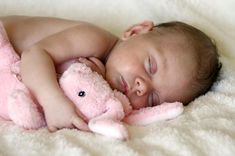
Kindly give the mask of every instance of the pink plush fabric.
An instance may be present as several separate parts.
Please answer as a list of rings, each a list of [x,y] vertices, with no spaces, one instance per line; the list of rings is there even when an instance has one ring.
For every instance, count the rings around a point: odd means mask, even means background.
[[[2,23],[0,23],[0,64],[0,84],[1,82],[0,89],[0,101],[1,107],[0,112],[4,118],[9,119],[9,116],[7,112],[7,107],[6,102],[7,104],[7,98],[5,97],[8,97],[15,85],[16,81],[14,77],[12,76],[11,71],[11,64],[12,64],[18,60],[19,60],[19,57],[17,55],[13,55],[12,52],[14,50],[10,44],[8,40],[7,35],[3,26],[2,27]],[[4,59],[7,58],[9,59]]]
[[[65,64],[66,68],[69,66],[59,79],[60,85],[64,92],[73,102],[79,110],[86,118],[89,127],[91,131],[107,136],[120,139],[128,139],[128,132],[122,121],[124,121],[129,124],[144,125],[151,123],[155,121],[171,119],[174,118],[183,112],[183,108],[182,104],[177,102],[173,103],[166,103],[162,105],[133,111],[131,106],[127,97],[120,92],[112,90],[107,82],[98,73],[91,71],[91,69],[84,64],[72,61],[72,65]],[[14,50],[8,39],[5,31],[0,22],[0,83],[1,81],[0,90],[0,116],[7,120],[11,120],[22,127],[29,129],[36,129],[47,125],[46,124],[42,109],[25,85],[21,82],[19,65],[20,59]]]
[[[27,88],[25,86],[20,80],[20,75],[19,64],[20,58],[14,50],[8,39],[6,32],[1,22],[0,23],[0,59],[1,57],[0,64],[0,83],[1,81],[0,90],[0,116],[8,120],[13,120],[17,124],[26,128],[37,128],[45,126],[45,122],[40,106],[36,104]]]

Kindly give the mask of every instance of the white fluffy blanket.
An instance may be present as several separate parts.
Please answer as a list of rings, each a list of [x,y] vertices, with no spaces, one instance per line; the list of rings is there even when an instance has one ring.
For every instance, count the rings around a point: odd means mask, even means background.
[[[198,0],[118,0],[114,1],[102,0],[20,0],[0,0],[0,15],[10,15],[14,14],[23,15],[55,16],[88,21],[103,27],[119,35],[127,26],[146,19],[154,20],[157,23],[174,20],[178,20],[186,22],[199,28],[216,40],[223,64],[222,70],[220,74],[220,80],[214,85],[212,90],[205,95],[198,98],[187,107],[183,115],[171,121],[155,123],[145,127],[140,127],[128,126],[131,135],[131,139],[125,142],[120,141],[89,133],[82,132],[75,130],[61,130],[54,133],[49,133],[45,128],[37,131],[30,131],[24,130],[12,124],[11,122],[1,121],[0,126],[0,155],[7,156],[48,155],[71,156],[79,155],[83,156],[102,155],[113,156],[111,155],[134,156],[154,156],[158,155],[169,156],[181,155],[182,156],[198,155],[203,156],[231,156],[235,155],[235,52],[235,16],[234,12],[235,4],[235,0],[216,0],[212,1]]]

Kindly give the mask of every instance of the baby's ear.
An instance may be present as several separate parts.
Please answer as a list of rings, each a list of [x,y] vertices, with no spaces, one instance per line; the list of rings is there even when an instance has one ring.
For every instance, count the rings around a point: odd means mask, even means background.
[[[143,34],[149,32],[154,27],[154,23],[151,21],[143,21],[143,22],[136,24],[128,28],[124,33],[122,37],[122,40],[126,40],[133,36],[140,34]]]

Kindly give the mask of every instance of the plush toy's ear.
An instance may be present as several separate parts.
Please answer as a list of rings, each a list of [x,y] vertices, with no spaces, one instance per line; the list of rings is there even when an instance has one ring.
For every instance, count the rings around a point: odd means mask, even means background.
[[[172,103],[164,103],[160,105],[153,107],[148,107],[133,111],[130,115],[126,117],[123,121],[129,124],[134,125],[145,125],[158,121],[160,121],[172,119],[176,117],[182,113],[183,111],[183,104],[179,102],[176,102]]]
[[[90,67],[86,66],[87,65],[82,63],[76,62],[78,63],[74,63],[69,66],[67,70],[65,70],[65,71],[62,75],[62,77],[65,77],[72,74],[79,73],[85,74],[92,73],[92,69],[91,71]]]
[[[56,66],[56,69],[57,73],[61,75],[62,74],[73,64],[78,62],[78,59],[72,59],[70,60],[69,60],[65,62],[63,62],[63,63]]]

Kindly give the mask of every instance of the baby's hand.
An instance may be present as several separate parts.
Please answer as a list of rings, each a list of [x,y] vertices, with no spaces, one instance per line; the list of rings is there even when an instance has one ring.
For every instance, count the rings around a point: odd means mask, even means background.
[[[104,77],[105,77],[105,67],[102,62],[98,59],[94,57],[84,58],[85,57],[81,57],[77,60],[80,62],[85,64],[93,70],[91,71],[96,71],[96,72]]]
[[[53,132],[59,129],[64,128],[75,128],[86,131],[89,131],[89,129],[87,125],[83,120],[83,119],[79,117],[83,117],[81,113],[76,110],[74,105],[73,104],[69,99],[65,98],[62,96],[53,99],[53,104],[52,101],[50,104],[46,105],[43,107],[47,124],[49,131]],[[48,101],[46,102],[50,102],[51,101]]]

